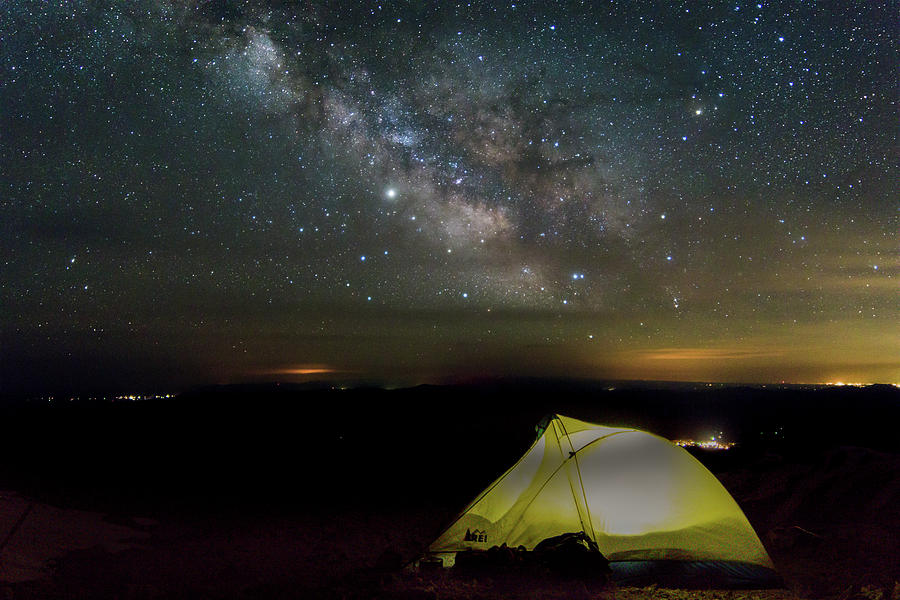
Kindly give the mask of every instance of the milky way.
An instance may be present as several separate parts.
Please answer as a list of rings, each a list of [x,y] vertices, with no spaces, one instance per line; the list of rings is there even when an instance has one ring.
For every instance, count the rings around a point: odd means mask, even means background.
[[[506,374],[742,381],[899,380],[900,370],[896,69],[895,13],[877,5],[827,7],[787,2],[713,4],[604,2],[404,3],[155,2],[8,2],[0,19],[0,115],[3,383],[12,391],[88,386],[179,386],[311,372],[388,382]]]

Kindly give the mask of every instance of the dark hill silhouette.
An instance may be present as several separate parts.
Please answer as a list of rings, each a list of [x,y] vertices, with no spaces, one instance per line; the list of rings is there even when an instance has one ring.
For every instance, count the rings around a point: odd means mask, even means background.
[[[534,426],[546,413],[557,412],[600,423],[634,426],[676,439],[720,430],[741,446],[725,455],[704,456],[713,468],[773,451],[799,457],[843,444],[896,451],[899,443],[892,429],[900,419],[900,390],[890,387],[809,389],[748,387],[709,387],[700,384],[660,387],[575,381],[505,380],[453,386],[425,386],[387,391],[379,388],[338,389],[328,384],[219,386],[193,390],[173,399],[133,402],[27,403],[4,409],[0,423],[0,451],[8,458],[0,468],[0,484],[60,496],[72,502],[80,496],[155,503],[171,498],[223,505],[250,503],[294,504],[299,503],[423,503],[438,495],[462,503],[512,463],[534,439]]]

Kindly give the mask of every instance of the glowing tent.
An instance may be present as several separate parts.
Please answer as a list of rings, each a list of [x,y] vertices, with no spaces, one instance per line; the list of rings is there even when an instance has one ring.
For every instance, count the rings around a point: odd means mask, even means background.
[[[718,584],[725,586],[766,587],[779,584],[770,558],[741,509],[715,477],[684,449],[656,435],[634,429],[606,427],[555,414],[538,425],[538,438],[521,459],[470,503],[428,549],[428,555],[442,558],[445,566],[453,565],[456,552],[468,549],[486,549],[500,544],[532,550],[542,540],[565,533],[582,531],[593,540],[610,563],[614,579],[620,583],[652,581]]]

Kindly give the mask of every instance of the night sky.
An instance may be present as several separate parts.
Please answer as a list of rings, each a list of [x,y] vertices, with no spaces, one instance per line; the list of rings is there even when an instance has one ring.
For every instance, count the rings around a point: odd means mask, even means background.
[[[240,381],[367,380],[391,385],[493,376],[555,376],[743,382],[900,381],[900,227],[896,2],[869,2],[452,2],[7,1],[0,12],[0,392],[35,392],[60,389],[177,390],[191,385]]]

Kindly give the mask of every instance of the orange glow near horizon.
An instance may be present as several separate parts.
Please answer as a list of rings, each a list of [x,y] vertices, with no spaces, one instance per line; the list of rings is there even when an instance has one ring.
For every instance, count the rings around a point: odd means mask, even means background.
[[[325,365],[300,365],[296,366],[277,369],[269,370],[264,373],[274,375],[306,375],[325,374],[338,373],[343,371]]]
[[[637,351],[638,357],[648,360],[670,360],[693,361],[726,360],[743,360],[755,358],[780,356],[784,352],[773,350],[748,350],[717,348],[663,348],[655,350]]]
[[[700,381],[726,383],[747,383],[834,384],[853,382],[853,385],[896,382],[900,376],[900,361],[880,360],[874,356],[863,356],[861,351],[854,360],[847,361],[831,350],[761,344],[743,347],[666,347],[616,351],[607,353],[591,362],[596,371],[614,379],[671,381]]]

